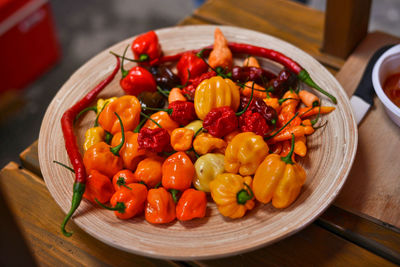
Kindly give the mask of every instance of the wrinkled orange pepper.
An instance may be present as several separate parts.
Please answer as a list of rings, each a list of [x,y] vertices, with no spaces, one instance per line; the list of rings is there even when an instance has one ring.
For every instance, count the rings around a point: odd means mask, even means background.
[[[88,149],[84,154],[83,160],[87,171],[89,174],[92,170],[96,170],[109,177],[111,177],[123,168],[123,162],[121,157],[117,156],[110,151],[111,146],[103,142],[95,144]]]
[[[160,125],[160,126],[168,131],[169,135],[171,135],[172,131],[180,126],[179,125],[178,123],[172,120],[168,113],[164,111],[160,111],[151,115],[150,117]],[[160,127],[150,120],[147,120],[145,124],[144,123],[143,128],[148,128],[153,129],[158,128]]]
[[[216,28],[214,34],[214,44],[213,49],[210,54],[209,57],[208,61],[209,65],[213,68],[220,67],[230,70],[232,68],[233,62],[233,57],[231,52],[228,46],[228,42],[219,28]]]
[[[115,190],[115,191],[119,190],[121,186],[126,186],[131,183],[137,182],[132,171],[127,169],[125,169],[118,172],[113,176],[112,181],[113,186]]]
[[[96,170],[91,170],[90,173],[87,178],[86,183],[85,191],[83,195],[83,197],[96,204],[95,199],[102,203],[107,203],[110,199],[114,193],[114,189],[112,184],[109,178],[98,171]]]
[[[297,105],[299,104],[300,100],[298,94],[291,90],[289,90],[283,95],[282,99],[287,99],[281,105],[281,113],[293,113],[293,115],[296,111]]]
[[[164,162],[162,166],[162,184],[164,188],[169,189],[173,189],[182,191],[190,187],[195,173],[195,169],[192,162],[186,153],[182,152],[177,152],[168,157]]]
[[[156,156],[151,156],[139,162],[139,163],[134,174],[135,180],[138,182],[142,181],[143,182],[149,187],[147,188],[152,188],[154,187],[161,182],[162,174],[162,170],[163,158]]]
[[[192,141],[195,133],[193,130],[184,128],[177,128],[172,131],[171,136],[171,145],[174,150],[179,151],[185,151],[190,149],[192,145]]]
[[[138,99],[134,96],[129,95],[125,95],[113,101],[104,107],[98,118],[98,122],[103,129],[113,134],[121,131],[120,125],[118,120],[114,113],[116,112],[120,115],[125,131],[131,131],[135,129],[139,122],[140,115],[141,109],[141,105]]]
[[[176,209],[176,216],[178,220],[182,221],[186,221],[191,220],[195,218],[200,218],[204,217],[206,213],[207,201],[206,192],[196,190],[192,188],[188,188],[190,189],[185,190],[181,196],[177,204]]]
[[[175,204],[173,200],[172,196],[166,189],[161,187],[156,189],[150,189],[147,196],[147,202],[145,212],[145,219],[150,223],[157,224],[168,223],[172,221],[176,218],[176,211]]]
[[[201,133],[194,139],[193,143],[193,147],[196,152],[201,155],[212,152],[218,152],[224,154],[227,143],[222,139],[215,137],[210,134],[206,133]]]
[[[133,183],[126,186],[127,187],[122,187],[117,191],[115,192],[110,201],[110,203],[115,210],[114,212],[117,217],[121,219],[129,219],[139,214],[144,210],[145,204],[147,197],[147,189],[145,185],[138,183]]]

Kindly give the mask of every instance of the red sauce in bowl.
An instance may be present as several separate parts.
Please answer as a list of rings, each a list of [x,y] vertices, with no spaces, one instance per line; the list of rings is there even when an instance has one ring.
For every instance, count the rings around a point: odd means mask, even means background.
[[[390,75],[385,81],[384,84],[383,89],[386,94],[393,103],[399,107],[400,107],[400,73]]]

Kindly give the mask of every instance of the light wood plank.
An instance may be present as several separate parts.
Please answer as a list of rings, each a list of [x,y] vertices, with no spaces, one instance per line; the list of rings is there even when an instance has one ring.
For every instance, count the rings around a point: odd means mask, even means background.
[[[19,155],[20,160],[23,167],[28,170],[32,172],[42,178],[39,161],[38,154],[38,141],[36,140]]]
[[[400,228],[400,214],[399,210],[400,204],[400,164],[396,164],[400,161],[400,128],[395,125],[386,114],[382,104],[376,96],[374,106],[369,112],[359,126],[359,141],[357,154],[350,174],[342,190],[335,203],[338,206],[350,211],[367,215]],[[377,49],[388,44],[399,43],[400,39],[380,32],[375,32],[369,34],[366,38],[349,58],[336,77],[342,85],[349,96],[353,93],[363,73],[368,60]]]

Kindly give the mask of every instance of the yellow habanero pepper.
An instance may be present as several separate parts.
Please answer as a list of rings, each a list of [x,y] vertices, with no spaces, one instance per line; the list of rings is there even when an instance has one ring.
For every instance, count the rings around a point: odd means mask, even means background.
[[[223,139],[217,138],[207,133],[199,133],[193,142],[193,147],[196,152],[201,155],[206,154],[210,152],[219,152],[224,153],[227,144]]]
[[[253,209],[255,204],[253,198],[253,193],[251,189],[252,178],[249,176],[243,177],[239,175],[235,174],[228,173],[224,173],[217,176],[214,180],[210,182],[211,195],[214,201],[217,205],[218,209],[222,215],[232,218],[238,218],[243,217],[247,210]]]
[[[209,183],[214,180],[216,176],[224,172],[224,155],[216,153],[209,153],[199,157],[196,161],[194,165],[195,169],[195,176],[193,182],[194,187],[199,190],[206,192],[210,192]]]
[[[256,199],[263,203],[269,203],[272,199],[272,205],[276,208],[287,208],[298,196],[302,186],[305,182],[306,178],[306,174],[303,168],[299,164],[292,162],[292,156],[294,149],[294,135],[292,135],[291,149],[289,153],[286,157],[281,157],[276,154],[270,154],[259,166],[255,174],[252,188]]]
[[[195,92],[194,101],[194,105],[196,113],[199,119],[203,120],[212,108],[227,106],[230,106],[235,112],[238,108],[240,103],[240,97],[239,88],[233,81],[229,79],[225,79],[219,76],[216,76],[209,79],[202,81],[197,87]]]
[[[98,99],[96,107],[97,107],[97,115],[101,114],[100,113],[104,108],[107,104],[111,103],[117,99],[117,97],[113,97],[106,99],[101,99],[103,98]]]
[[[87,151],[91,146],[95,144],[103,141],[105,136],[105,132],[103,128],[98,126],[97,127],[93,127],[88,129],[85,134],[85,140],[83,145],[84,151]]]
[[[239,173],[244,176],[254,174],[258,166],[264,159],[267,156],[269,149],[267,144],[260,135],[256,135],[255,133],[251,132],[244,132],[236,135],[228,145],[225,152],[225,171],[232,173]]]

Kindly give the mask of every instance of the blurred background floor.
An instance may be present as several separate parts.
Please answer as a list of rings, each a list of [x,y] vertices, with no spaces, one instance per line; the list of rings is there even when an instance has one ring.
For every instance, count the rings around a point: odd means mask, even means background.
[[[11,160],[18,161],[18,154],[38,138],[41,122],[47,106],[58,90],[71,74],[90,58],[115,43],[134,35],[150,30],[174,25],[194,10],[197,1],[183,0],[116,0],[112,1],[106,0],[88,0],[84,1],[72,0],[68,1],[54,0],[51,4],[58,37],[61,46],[62,56],[57,64],[25,89],[22,96],[24,104],[15,114],[7,116],[6,120],[0,121],[0,168]],[[400,37],[400,0],[373,0],[370,24],[370,30],[381,30]],[[325,0],[309,0],[308,3],[311,7],[323,10],[325,6]]]

